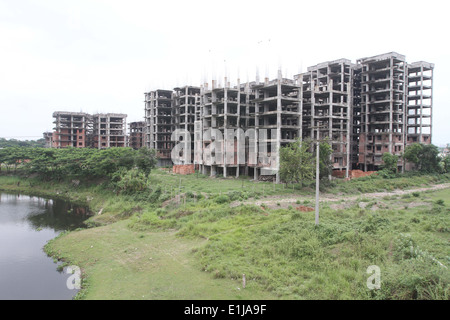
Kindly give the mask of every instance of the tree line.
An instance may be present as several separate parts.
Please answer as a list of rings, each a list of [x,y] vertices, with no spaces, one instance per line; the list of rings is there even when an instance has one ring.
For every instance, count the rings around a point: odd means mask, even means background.
[[[44,147],[45,145],[45,139],[43,138],[36,140],[23,140],[25,141],[14,139],[10,139],[0,138],[0,148],[15,147]]]
[[[432,144],[425,144],[415,143],[406,147],[404,153],[400,156],[385,152],[382,156],[383,163],[380,168],[379,175],[388,178],[398,174],[398,161],[402,158],[412,164],[412,170],[424,173],[446,173],[450,172],[450,155],[440,157],[438,147]],[[310,140],[302,141],[298,140],[284,147],[280,148],[280,177],[283,182],[288,183],[307,183],[315,178],[316,159],[314,143]],[[333,151],[329,143],[325,141],[319,144],[319,179],[327,178],[332,172],[332,168],[331,155]]]
[[[128,171],[133,169],[137,171],[127,174],[131,177],[148,177],[152,168],[156,166],[156,155],[153,149],[143,148],[136,150],[129,148],[112,148],[99,150],[90,148],[67,148],[61,149],[34,147],[15,147],[0,148],[0,170],[15,171],[19,168],[29,174],[37,174],[47,179],[60,179],[66,177],[95,178],[108,178],[119,180],[118,175],[124,176]],[[298,141],[280,149],[280,174],[281,180],[287,183],[301,183],[314,180],[316,161],[314,143],[310,141]],[[450,156],[440,157],[438,148],[434,145],[415,143],[407,147],[401,157],[413,165],[413,170],[428,173],[445,173],[450,172]],[[331,154],[333,150],[327,141],[319,143],[319,157],[320,179],[327,178],[332,172]],[[380,174],[388,176],[397,173],[397,164],[400,156],[385,153],[382,157],[383,163]]]
[[[424,173],[446,173],[450,172],[450,155],[440,157],[438,147],[432,144],[427,144],[415,143],[406,147],[404,153],[400,156],[387,153],[383,153],[382,159],[384,163],[381,167],[383,173],[388,175],[397,173],[397,163],[401,158],[412,165],[412,170]]]
[[[33,147],[35,148],[19,147],[9,147],[0,149],[0,171],[2,167],[8,171],[15,171],[19,168],[28,174],[36,174],[46,179],[61,179],[65,177],[94,178],[100,178],[102,177],[113,178],[116,173],[135,169],[147,177],[150,173],[151,169],[156,165],[156,156],[154,151],[147,148],[136,150],[129,148],[111,148],[107,149],[79,148],[68,148],[60,149]]]

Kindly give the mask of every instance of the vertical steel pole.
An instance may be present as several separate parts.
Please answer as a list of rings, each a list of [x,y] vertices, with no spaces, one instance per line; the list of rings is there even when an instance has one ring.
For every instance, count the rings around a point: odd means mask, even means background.
[[[317,141],[316,154],[316,189],[315,216],[315,225],[318,225],[319,223],[319,150],[320,152],[319,143],[320,143],[318,139]]]

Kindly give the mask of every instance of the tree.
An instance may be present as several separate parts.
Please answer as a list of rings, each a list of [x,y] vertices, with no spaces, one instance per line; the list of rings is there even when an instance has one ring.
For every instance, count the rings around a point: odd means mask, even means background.
[[[425,144],[415,143],[405,148],[404,156],[402,157],[406,160],[414,164],[417,170],[425,172],[439,172],[439,152],[437,146],[430,144]]]
[[[310,144],[306,142],[297,140],[296,142],[291,143],[284,147],[280,148],[280,170],[279,172],[281,180],[287,183],[291,183],[298,182],[303,184],[303,181],[308,181],[313,179],[314,175],[314,165],[315,163],[313,155],[309,150]]]
[[[135,156],[134,162],[136,167],[142,171],[148,177],[151,171],[155,166],[157,162],[155,150],[154,149],[150,149],[146,147],[143,147],[138,150]]]
[[[13,167],[18,167],[30,174],[37,174],[47,179],[59,179],[76,177],[81,178],[97,177],[106,178],[112,178],[115,173],[120,172],[125,172],[135,168],[147,178],[150,173],[151,169],[155,167],[156,161],[155,151],[145,148],[139,150],[135,150],[131,148],[112,148],[100,150],[89,148],[67,148],[59,149],[35,147],[9,147],[0,149],[0,164],[6,167],[8,171]],[[129,175],[130,178],[136,178],[136,176]]]
[[[409,162],[413,163],[416,166],[420,165],[419,164],[419,158],[420,154],[422,151],[422,145],[419,143],[414,143],[414,144],[407,146],[403,155],[403,158]]]
[[[144,191],[144,190],[148,189],[148,179],[145,173],[137,169],[132,169],[128,170],[119,170],[118,175],[120,176],[115,183],[116,187],[122,192],[126,194],[132,194],[138,192]]]
[[[136,151],[132,148],[118,147],[113,148],[98,150],[92,154],[86,162],[86,166],[88,169],[91,175],[98,177],[108,177],[112,174],[117,171],[121,168],[129,169],[133,168],[134,164],[134,156]]]
[[[331,176],[333,165],[331,159],[331,155],[333,151],[333,150],[330,144],[326,142],[321,142],[319,145],[319,175],[320,179],[327,178],[330,174]]]
[[[17,147],[44,147],[45,145],[45,139],[43,138],[36,140],[25,140],[25,141],[13,139],[8,140],[4,138],[0,138],[0,148]]]
[[[41,149],[36,148],[36,149],[31,151],[29,155],[30,162],[25,166],[29,173],[36,173],[48,179],[54,178],[56,176],[63,176],[59,172],[59,166],[57,160],[56,162],[57,156],[57,149],[47,149],[39,148]]]
[[[439,162],[440,160],[439,155],[439,151],[437,146],[430,144],[425,144],[422,149],[422,153],[420,159],[421,160],[420,165],[421,170],[427,172],[438,172],[439,170]]]
[[[450,171],[450,155],[446,155],[446,156],[442,158],[440,163],[441,169],[443,173],[449,173]]]
[[[388,174],[396,174],[398,170],[398,161],[399,157],[396,155],[391,154],[387,152],[386,152],[382,155],[382,159],[384,163],[381,167],[384,172]]]
[[[6,149],[1,149],[0,147],[0,173],[2,169],[2,164],[6,162],[7,156],[7,154]]]
[[[28,149],[23,148],[19,147],[8,147],[6,148],[0,149],[0,165],[3,164],[6,166],[8,172],[13,165],[15,172],[17,167],[22,165],[29,159],[28,154]]]

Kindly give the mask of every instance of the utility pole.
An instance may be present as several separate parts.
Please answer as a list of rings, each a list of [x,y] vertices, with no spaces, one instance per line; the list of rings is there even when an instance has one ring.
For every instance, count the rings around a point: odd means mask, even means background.
[[[320,174],[319,165],[319,161],[320,143],[318,139],[316,143],[317,144],[316,151],[316,190],[315,209],[315,225],[318,225],[319,223],[319,172]]]
[[[315,204],[315,226],[319,225],[319,177],[320,173],[319,160],[320,148],[319,129],[321,128],[325,128],[328,126],[324,125],[319,125],[317,126],[307,128],[310,129],[316,129],[316,177]]]

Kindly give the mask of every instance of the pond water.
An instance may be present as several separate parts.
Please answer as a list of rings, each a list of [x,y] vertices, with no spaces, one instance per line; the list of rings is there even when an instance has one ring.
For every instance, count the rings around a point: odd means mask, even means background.
[[[43,247],[49,240],[54,238],[63,231],[84,227],[83,221],[89,217],[89,213],[86,207],[74,205],[68,202],[60,200],[54,200],[22,195],[0,193],[0,300],[71,300],[78,291],[67,284],[69,278],[74,279],[73,275],[68,273],[64,270],[58,271],[58,264],[44,252]]]

